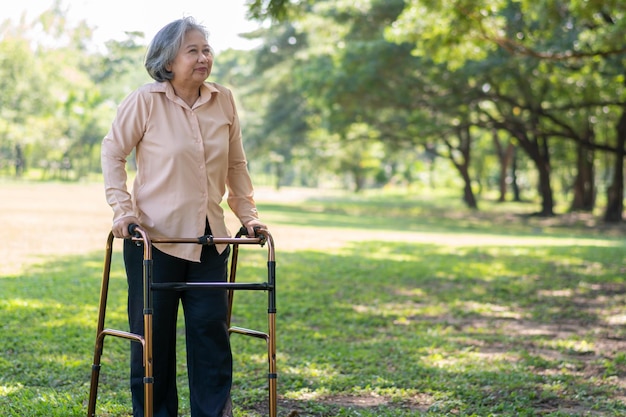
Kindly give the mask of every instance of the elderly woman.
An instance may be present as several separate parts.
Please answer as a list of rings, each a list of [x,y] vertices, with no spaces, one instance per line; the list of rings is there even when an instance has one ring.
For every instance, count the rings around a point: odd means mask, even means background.
[[[148,49],[144,67],[155,81],[134,91],[120,104],[111,128],[102,143],[102,166],[107,200],[114,212],[112,231],[117,238],[129,238],[128,225],[139,224],[154,237],[193,237],[209,234],[219,237],[229,236],[220,204],[228,188],[227,204],[252,236],[256,227],[266,227],[259,220],[253,197],[253,189],[247,168],[236,107],[231,91],[220,85],[206,81],[212,70],[213,55],[205,28],[189,17],[169,23],[157,33]],[[227,325],[227,296],[225,291],[195,289],[191,291],[159,291],[154,293],[153,303],[154,417],[175,417],[179,414],[176,381],[176,327],[179,302],[184,310],[191,417],[218,417],[231,416],[230,392],[232,379],[232,360]],[[160,244],[153,249],[154,282],[190,282],[227,280],[228,247],[173,244]],[[143,334],[142,249],[126,239],[124,246],[124,259],[128,282],[128,312],[131,332]],[[144,399],[142,350],[139,344],[133,343],[131,349],[131,387],[134,417],[143,416]],[[137,172],[131,192],[127,190],[126,157],[136,150]]]

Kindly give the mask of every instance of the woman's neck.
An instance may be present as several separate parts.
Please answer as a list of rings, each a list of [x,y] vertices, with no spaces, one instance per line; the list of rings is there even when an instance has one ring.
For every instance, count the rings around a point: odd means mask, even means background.
[[[192,107],[200,96],[200,87],[196,86],[190,87],[192,86],[188,87],[172,84],[175,94],[191,107]]]

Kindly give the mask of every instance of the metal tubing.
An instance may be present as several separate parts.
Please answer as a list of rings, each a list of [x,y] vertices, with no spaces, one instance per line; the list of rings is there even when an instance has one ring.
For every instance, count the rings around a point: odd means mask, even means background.
[[[223,289],[234,290],[238,289],[243,290],[269,290],[271,287],[266,283],[244,283],[210,282],[189,282],[185,283],[152,283],[152,290],[174,290],[179,291],[191,289],[214,289],[225,290]]]
[[[137,226],[136,232],[140,234],[144,244],[143,280],[144,304],[143,316],[144,320],[144,338],[145,342],[143,346],[144,374],[144,417],[153,417],[153,390],[154,386],[153,369],[153,304],[152,289],[151,289],[153,277],[152,243],[146,232]]]
[[[239,327],[235,327],[233,326],[228,329],[230,334],[231,333],[235,333],[239,334],[253,337],[266,340],[266,341],[269,340],[269,336],[267,333],[249,329]]]
[[[268,353],[269,369],[268,378],[269,400],[269,417],[277,417],[277,380],[276,357],[275,321],[275,313],[268,314],[269,337],[268,344]]]
[[[221,244],[233,244],[256,245],[261,245],[265,243],[265,239],[262,237],[248,238],[250,237],[232,238],[223,238],[211,237],[206,244],[199,242],[199,238],[152,238],[150,242],[154,243],[192,244],[204,244],[208,245]],[[139,237],[131,237],[133,241],[141,242],[143,239]],[[138,228],[135,230],[142,230]]]
[[[232,244],[231,261],[230,268],[229,283],[235,283],[236,279],[236,274],[238,261],[239,243]],[[228,293],[227,316],[227,327],[230,327],[232,314],[232,308],[234,300],[234,289],[229,289],[227,295]],[[242,227],[237,233],[235,237],[240,238],[245,233],[245,228]]]
[[[268,376],[269,392],[269,411],[270,417],[277,417],[277,380],[276,357],[276,310],[275,265],[275,261],[272,256],[272,259],[268,261],[268,282],[272,289],[268,293],[268,331],[269,335],[268,344],[268,350],[269,372]]]
[[[271,289],[268,293],[268,334],[269,332],[268,349],[269,373],[268,372],[269,395],[269,413],[270,417],[277,417],[277,379],[276,356],[276,275],[275,276],[276,268],[274,246],[273,238],[268,231],[264,230],[266,241],[268,242],[268,257],[267,268],[268,274],[267,281]]]
[[[165,290],[182,290],[198,288],[228,289],[228,314],[227,319],[230,333],[236,333],[266,340],[268,355],[269,417],[277,417],[277,387],[275,317],[276,310],[274,245],[272,237],[266,229],[257,229],[257,237],[240,237],[247,232],[242,228],[234,238],[215,238],[211,236],[205,236],[198,238],[158,238],[150,239],[145,231],[139,227],[134,227],[131,240],[138,243],[143,243],[144,251],[143,278],[144,308],[144,336],[119,330],[104,329],[112,255],[113,233],[108,236],[100,298],[99,313],[92,371],[88,410],[88,417],[95,417],[98,383],[105,336],[112,336],[142,343],[144,366],[144,417],[153,417],[153,298],[152,291]],[[171,283],[153,283],[152,243],[183,243],[208,245],[221,244],[233,244],[229,282]],[[235,290],[260,290],[268,292],[268,333],[236,327],[230,327],[233,300]],[[263,246],[268,242],[268,277],[265,283],[236,283],[236,275],[239,244],[254,244]]]
[[[108,294],[110,271],[112,256],[112,246],[114,237],[111,231],[107,239],[100,296],[99,313],[98,317],[96,339],[92,369],[88,407],[88,417],[95,417],[95,409],[99,376],[101,367],[100,362],[103,350],[103,337],[100,337],[104,327]]]

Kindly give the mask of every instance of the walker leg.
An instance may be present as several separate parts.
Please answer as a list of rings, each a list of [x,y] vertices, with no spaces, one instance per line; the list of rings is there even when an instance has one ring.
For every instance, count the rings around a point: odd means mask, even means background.
[[[102,345],[103,339],[99,336],[96,345],[94,353],[94,358],[92,368],[91,380],[88,407],[88,417],[95,417],[95,409],[96,405],[98,384],[101,365],[100,364],[100,360],[102,353]]]
[[[144,236],[144,252],[143,275],[144,307],[144,338],[145,342],[143,351],[144,355],[144,417],[153,417],[153,389],[154,385],[153,370],[153,298],[152,293],[153,265],[151,245],[147,243],[147,238]]]
[[[101,288],[98,320],[93,362],[92,367],[90,390],[88,406],[88,417],[95,417],[95,410],[97,398],[97,391],[99,379],[99,375],[101,366],[100,363],[103,349],[104,337],[103,333],[105,320],[109,283],[112,255],[113,234],[109,233],[106,245],[105,258]]]
[[[229,282],[233,284],[236,280],[236,276],[238,258],[239,244],[233,244],[232,249],[230,269]],[[231,321],[232,311],[235,291],[231,289],[232,290],[228,290],[228,299],[227,322],[227,326],[230,327]]]
[[[276,324],[275,266],[273,240],[267,231],[259,231],[267,240],[261,241],[261,245],[268,242],[268,281],[264,284],[235,284],[238,252],[238,242],[226,242],[233,243],[233,250],[229,280],[232,285],[228,293],[228,319],[229,332],[234,332],[265,339],[267,343],[269,368],[268,374],[269,404],[269,417],[277,417],[277,382],[276,359],[276,338],[275,334]],[[105,336],[109,335],[142,343],[144,371],[144,417],[154,417],[153,334],[153,304],[152,299],[153,283],[152,244],[146,233],[140,227],[134,230],[140,235],[144,245],[143,286],[143,304],[144,336],[119,330],[104,329],[112,254],[113,233],[109,233],[100,298],[98,324],[92,369],[88,409],[88,417],[95,417],[98,385]],[[268,290],[268,333],[238,328],[230,327],[233,301],[235,289]],[[214,288],[221,288],[216,284],[212,283]],[[188,243],[179,241],[175,243]]]
[[[144,317],[144,323],[146,331],[145,336],[145,342],[143,346],[144,350],[144,368],[145,372],[144,383],[144,417],[153,417],[153,389],[154,385],[152,351],[152,315],[147,313]]]
[[[269,417],[277,417],[277,381],[276,358],[275,324],[275,313],[270,313],[268,318],[269,326],[268,354],[269,366],[268,382],[269,396]]]
[[[276,357],[276,278],[275,273],[276,265],[273,256],[273,252],[270,252],[270,258],[267,263],[268,275],[268,281],[270,288],[268,295],[268,349],[269,371],[268,377],[269,389],[269,417],[277,417],[277,380]]]

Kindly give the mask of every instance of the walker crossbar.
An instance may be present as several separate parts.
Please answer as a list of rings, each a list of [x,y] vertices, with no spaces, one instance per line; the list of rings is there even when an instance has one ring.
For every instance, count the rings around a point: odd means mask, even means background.
[[[169,290],[182,291],[190,289],[201,289],[238,290],[236,289],[245,290],[269,290],[273,287],[266,283],[237,283],[215,282],[194,282],[190,283],[152,283],[152,290]]]
[[[100,297],[99,313],[92,369],[88,411],[88,417],[95,417],[98,385],[105,336],[111,336],[141,343],[143,350],[144,374],[144,417],[153,417],[153,383],[152,308],[152,291],[181,291],[201,288],[210,289],[228,290],[228,308],[227,323],[229,327],[229,334],[235,333],[266,340],[268,356],[268,401],[269,417],[277,417],[277,391],[275,318],[276,310],[274,245],[272,235],[265,229],[255,228],[256,237],[241,237],[248,232],[242,227],[234,238],[218,238],[208,235],[197,238],[150,238],[143,228],[132,224],[129,229],[132,235],[130,239],[144,246],[143,278],[144,298],[144,335],[104,328],[114,238],[112,232],[108,235]],[[229,282],[163,283],[153,283],[152,243],[186,243],[206,245],[232,244]],[[237,327],[230,327],[234,294],[236,290],[266,291],[268,295],[268,333]],[[267,246],[268,255],[267,268],[267,282],[243,283],[235,283],[239,248],[239,244]]]

